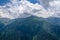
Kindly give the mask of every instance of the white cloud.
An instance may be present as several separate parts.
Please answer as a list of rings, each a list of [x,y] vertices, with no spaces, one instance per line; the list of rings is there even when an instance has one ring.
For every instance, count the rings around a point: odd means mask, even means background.
[[[3,6],[4,7],[0,6],[0,12],[1,10],[0,15],[0,16],[6,18],[14,19],[19,17],[20,18],[24,18],[32,15],[40,17],[42,17],[46,18],[48,15],[48,14],[42,6],[37,3],[38,4],[33,4],[25,0],[17,1],[18,0],[13,0],[12,3],[9,3]],[[9,8],[8,9],[8,7],[9,7]]]
[[[54,15],[53,13],[54,17],[59,17],[60,19],[60,1],[56,1],[58,0],[50,2],[49,1],[50,7],[48,8],[52,9],[50,10],[54,12]]]
[[[52,15],[52,17],[59,17],[60,19],[60,0],[39,0],[43,7],[44,5],[45,9],[46,7],[49,13],[50,12]]]
[[[54,12],[51,11],[51,9],[49,9],[49,7],[48,8],[49,10],[48,11],[44,9],[44,7],[42,6],[43,4],[41,5],[37,3],[36,4],[31,3],[28,1],[27,0],[21,0],[21,1],[18,1],[18,0],[11,0],[12,3],[9,3],[3,6],[0,6],[0,10],[1,12],[0,12],[0,17],[4,17],[5,18],[15,19],[15,18],[25,18],[31,16],[31,15],[37,16],[37,17],[43,17],[43,18],[47,18],[53,15]],[[47,3],[46,3],[48,5]],[[50,6],[50,5],[49,5]],[[50,11],[49,10],[50,10]]]

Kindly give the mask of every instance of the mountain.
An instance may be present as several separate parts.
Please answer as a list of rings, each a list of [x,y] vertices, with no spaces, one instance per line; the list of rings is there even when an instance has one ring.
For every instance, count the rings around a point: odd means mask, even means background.
[[[4,24],[5,25],[7,25],[13,22],[14,20],[13,19],[5,18],[0,18],[0,22]]]
[[[50,0],[44,1],[45,0],[41,0],[41,5],[38,3],[34,4],[26,0],[11,0],[11,4],[10,1],[8,4],[4,5],[5,4],[1,1],[0,3],[3,3],[4,6],[0,6],[0,40],[60,40],[60,13],[57,12],[60,11],[59,8],[60,10],[60,6],[56,4],[59,4],[60,2],[55,0],[54,1]],[[38,17],[35,17],[36,16]],[[58,18],[55,18],[56,17]]]
[[[60,37],[60,18],[54,17],[50,17],[45,20],[49,23],[51,24],[49,25],[44,29],[46,30],[54,35],[57,35],[55,36]]]
[[[4,25],[1,21],[0,24],[0,40],[1,38],[4,34]]]
[[[0,31],[4,26],[4,25],[1,21],[0,24]]]
[[[46,20],[44,18],[38,18],[38,17],[32,16],[27,18],[22,18],[20,19],[20,18],[14,19],[16,21],[13,22],[8,25],[5,26],[4,31],[5,32],[1,39],[4,40],[6,39],[6,40],[19,40],[20,39],[20,40],[34,40],[35,39],[35,40],[58,40],[57,36],[53,35],[49,32],[45,28],[47,25],[50,25],[48,27],[51,27],[52,26],[50,23],[46,22]],[[7,38],[7,39],[6,38]]]
[[[50,17],[46,19],[48,22],[54,25],[59,25],[60,27],[60,18],[54,17]]]

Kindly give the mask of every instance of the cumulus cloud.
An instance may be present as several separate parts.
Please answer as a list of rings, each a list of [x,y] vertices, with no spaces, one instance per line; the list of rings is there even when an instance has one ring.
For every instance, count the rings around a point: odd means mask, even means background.
[[[28,17],[32,15],[45,18],[49,16],[47,11],[39,4],[38,3],[34,4],[29,2],[30,1],[24,0],[19,1],[17,0],[11,0],[11,3],[5,4],[4,6],[0,6],[0,17],[3,17],[12,19],[19,18],[23,18]]]
[[[47,4],[46,1],[43,0],[39,2],[41,2],[41,4],[36,3],[36,4],[30,3],[29,1],[26,0],[21,0],[19,1],[19,0],[9,0],[12,1],[4,5],[4,6],[0,6],[0,17],[3,17],[3,18],[15,19],[15,18],[25,18],[31,16],[32,14],[33,16],[37,16],[37,17],[43,17],[43,18],[47,18],[53,15],[53,14],[56,15],[54,14],[55,13],[55,11],[53,11],[53,6],[57,8],[59,8],[59,7],[56,7],[56,4],[58,6],[57,4],[59,4],[59,3],[57,3],[55,4],[55,2],[49,0],[49,1],[47,0],[48,2]],[[44,8],[44,6],[47,7],[47,10]],[[53,4],[55,4],[55,6]],[[58,14],[60,14],[59,12]],[[53,6],[52,5],[53,5]],[[54,9],[55,10],[55,9]],[[52,10],[52,11],[51,10]]]
[[[47,12],[51,12],[53,18],[54,17],[59,17],[60,19],[60,0],[39,0],[42,5],[43,6],[49,11]]]
[[[53,16],[55,17],[59,17],[60,19],[60,1],[58,0],[50,2],[49,1],[50,6],[49,9],[54,12]]]

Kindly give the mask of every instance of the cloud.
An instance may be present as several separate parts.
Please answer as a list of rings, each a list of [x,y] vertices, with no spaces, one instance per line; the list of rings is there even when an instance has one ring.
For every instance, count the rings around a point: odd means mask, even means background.
[[[26,0],[20,0],[22,1],[16,0],[11,0],[11,2],[7,4],[3,5],[5,6],[0,6],[0,17],[9,18],[10,19],[21,18],[25,18],[31,16],[31,15],[39,17],[47,18],[53,15],[53,11],[52,13],[50,9],[48,11],[43,7],[43,3],[42,5],[37,3],[35,4],[32,3]]]
[[[39,4],[38,3],[34,4],[29,2],[30,1],[24,0],[18,1],[16,0],[12,0],[14,1],[10,1],[13,3],[9,3],[3,6],[0,6],[0,16],[3,17],[12,19],[19,18],[24,18],[32,15],[40,17],[42,17],[46,18],[48,15],[48,14],[44,8]]]
[[[59,17],[60,19],[60,1],[58,0],[54,1],[48,3],[50,4],[49,10],[50,8],[52,12],[53,11],[54,12],[53,16],[55,17]]]
[[[40,2],[44,8],[47,8],[45,9],[49,11],[46,12],[51,12],[49,13],[53,16],[51,17],[59,17],[60,19],[60,0],[39,0],[37,1],[41,1]]]

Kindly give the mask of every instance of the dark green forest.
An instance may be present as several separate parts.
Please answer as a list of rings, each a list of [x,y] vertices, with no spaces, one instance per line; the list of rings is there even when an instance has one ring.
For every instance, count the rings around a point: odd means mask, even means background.
[[[7,25],[4,25],[1,21],[0,24],[0,40],[59,40],[60,38],[60,26],[58,25],[54,25],[50,23],[43,18],[33,17],[35,16],[31,17],[33,16],[26,18],[20,18],[14,19],[12,20],[16,20],[11,23]],[[57,28],[57,29],[56,30],[56,28]]]

